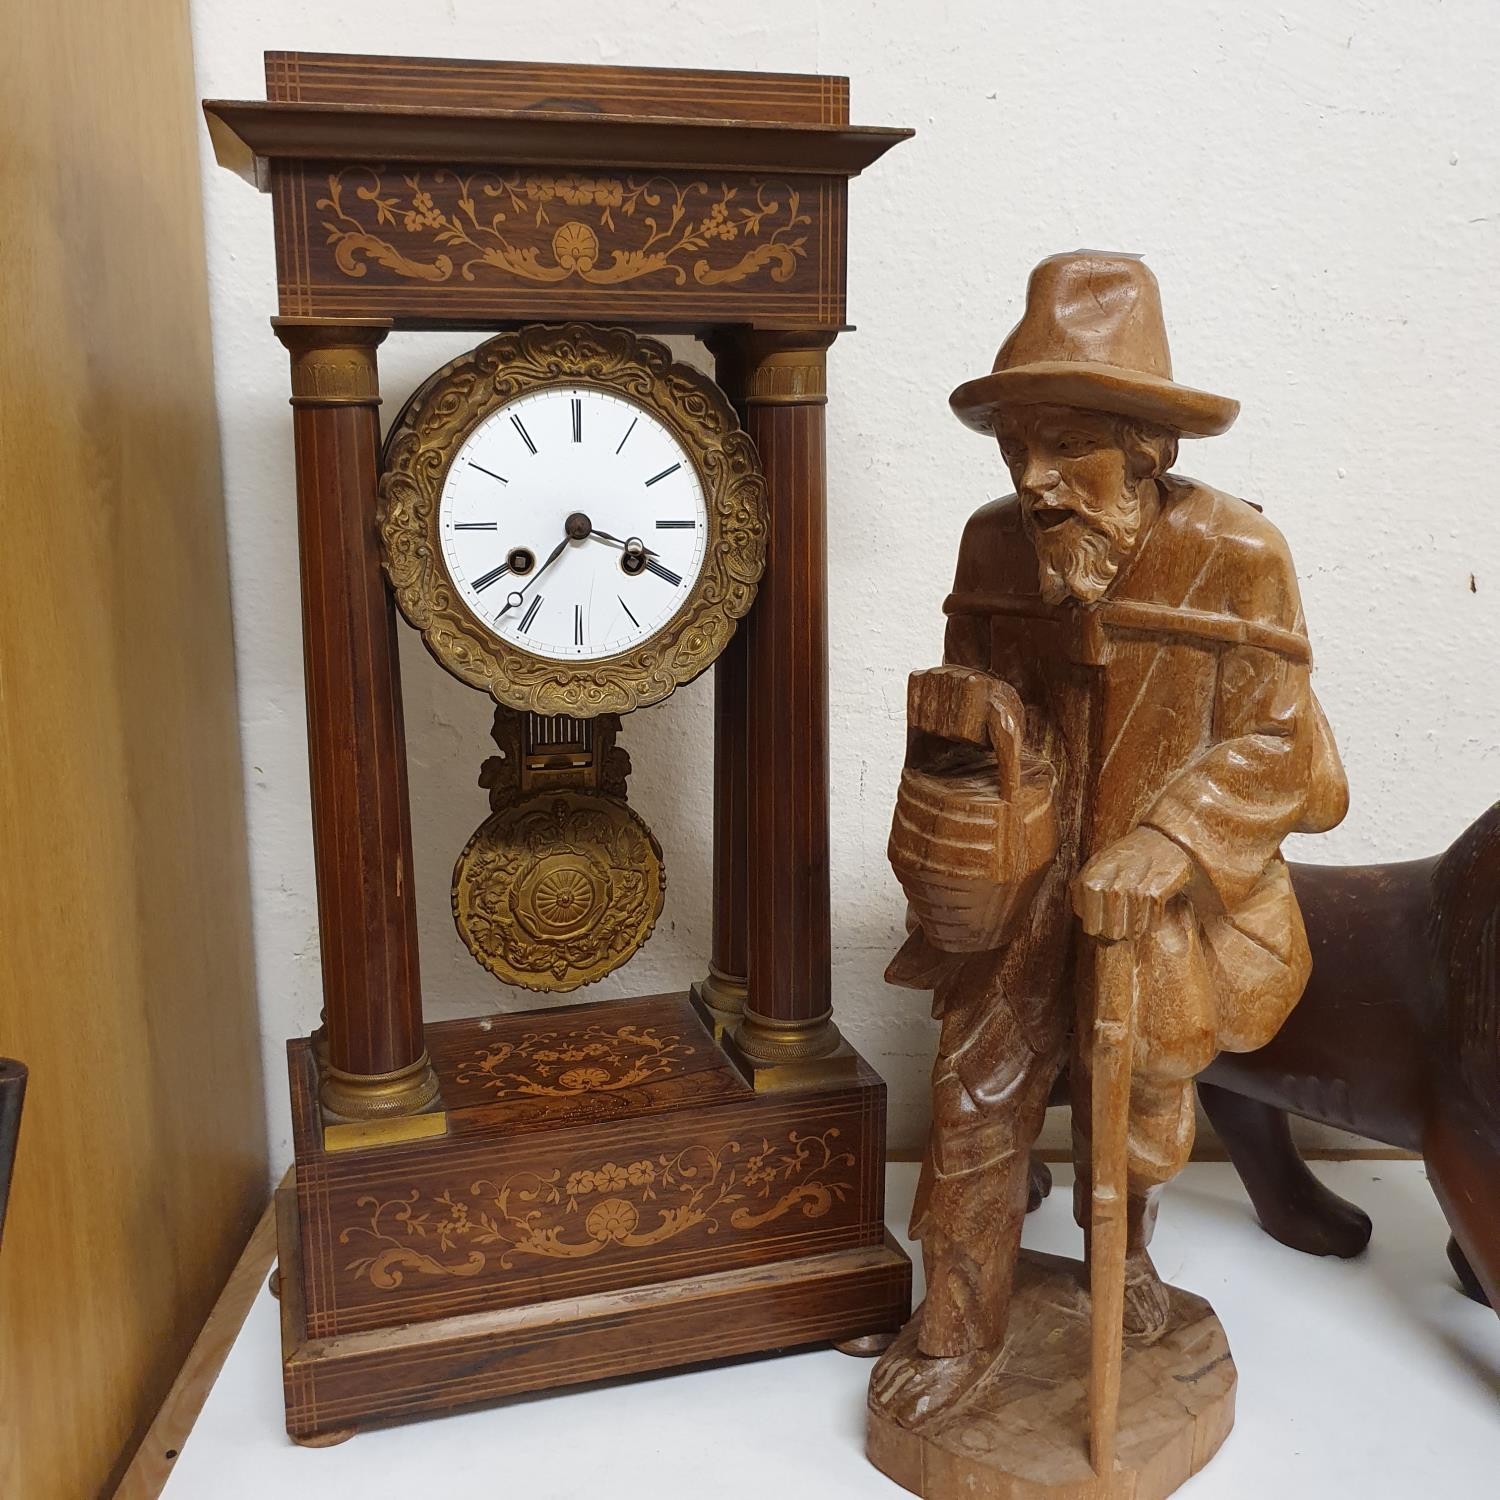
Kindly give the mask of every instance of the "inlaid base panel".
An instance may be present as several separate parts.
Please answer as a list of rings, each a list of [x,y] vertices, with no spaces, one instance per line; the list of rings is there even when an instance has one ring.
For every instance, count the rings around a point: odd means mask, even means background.
[[[298,1439],[525,1391],[792,1345],[896,1330],[909,1314],[910,1265],[883,1232],[884,1086],[862,1061],[851,1079],[758,1095],[725,1057],[684,994],[429,1024],[425,1038],[441,1083],[448,1132],[436,1139],[325,1152],[314,1053],[306,1040],[289,1044],[297,1178],[279,1212],[288,1429]]]

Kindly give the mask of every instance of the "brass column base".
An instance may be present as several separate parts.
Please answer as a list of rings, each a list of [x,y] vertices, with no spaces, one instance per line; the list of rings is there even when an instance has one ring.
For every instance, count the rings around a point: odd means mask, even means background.
[[[858,1068],[858,1056],[842,1037],[829,1014],[811,1020],[783,1021],[763,1016],[747,1006],[737,1025],[720,1040],[723,1049],[757,1091],[799,1088],[853,1076]]]
[[[350,1074],[328,1063],[321,1068],[319,1094],[324,1120],[324,1149],[332,1151],[432,1137],[447,1133],[447,1117],[439,1107],[439,1083],[426,1050],[409,1066],[381,1075]]]
[[[698,1014],[717,1042],[723,1042],[725,1037],[741,1019],[748,994],[747,982],[742,978],[724,974],[710,963],[708,976],[690,986],[690,998]]]

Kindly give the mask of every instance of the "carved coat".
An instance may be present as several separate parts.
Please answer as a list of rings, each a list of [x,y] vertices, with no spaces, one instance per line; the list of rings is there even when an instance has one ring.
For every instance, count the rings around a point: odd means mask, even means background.
[[[946,965],[936,984],[934,1011],[944,1019],[938,1059],[968,1098],[935,1098],[935,1134],[913,1221],[918,1233],[930,1206],[947,1232],[962,1240],[983,1232],[986,1161],[1028,1148],[1073,1023],[1080,928],[1070,903],[1072,878],[1089,858],[1141,823],[1157,828],[1191,854],[1200,876],[1137,946],[1139,996],[1135,1072],[1144,1078],[1191,1079],[1221,1050],[1250,1051],[1270,1040],[1300,995],[1311,965],[1306,936],[1279,847],[1286,833],[1334,827],[1348,805],[1345,778],[1325,719],[1310,686],[1310,655],[1294,572],[1284,538],[1252,505],[1188,480],[1167,476],[1157,516],[1099,605],[1046,605],[1039,596],[1037,563],[1014,496],[983,506],[965,527],[951,599],[945,661],[990,670],[1016,688],[1027,710],[1025,750],[1054,769],[1062,847],[1018,936],[1002,950]],[[1018,1137],[985,1121],[1022,1100],[1036,1121]],[[934,1176],[956,1178],[950,1204],[933,1203]],[[1161,1162],[1162,1180],[1181,1163]]]

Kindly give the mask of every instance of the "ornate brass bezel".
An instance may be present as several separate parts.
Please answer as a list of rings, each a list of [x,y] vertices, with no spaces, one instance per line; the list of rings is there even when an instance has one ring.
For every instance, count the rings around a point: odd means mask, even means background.
[[[461,680],[515,709],[589,717],[608,712],[622,713],[658,702],[712,664],[753,602],[765,560],[767,525],[765,483],[756,451],[720,389],[702,373],[673,359],[666,346],[623,329],[574,324],[532,326],[491,339],[433,374],[408,402],[387,440],[378,511],[385,565],[398,605],[439,663]],[[596,661],[556,661],[539,658],[500,638],[466,607],[446,568],[438,535],[438,503],[452,459],[477,424],[522,394],[555,385],[591,386],[644,405],[669,426],[686,450],[702,485],[710,525],[703,568],[684,604],[662,630],[629,651]]]

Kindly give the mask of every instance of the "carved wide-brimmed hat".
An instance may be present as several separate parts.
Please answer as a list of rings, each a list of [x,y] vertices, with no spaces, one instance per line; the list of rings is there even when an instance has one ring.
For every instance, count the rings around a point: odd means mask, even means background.
[[[1079,251],[1050,257],[1039,264],[1030,276],[1024,314],[999,350],[991,374],[963,383],[950,395],[950,405],[963,422],[979,431],[991,431],[995,413],[1008,407],[1042,403],[1065,405],[1120,414],[1165,427],[1183,436],[1207,436],[1225,432],[1239,412],[1237,402],[1174,382],[1157,278],[1138,256],[1107,252]]]

